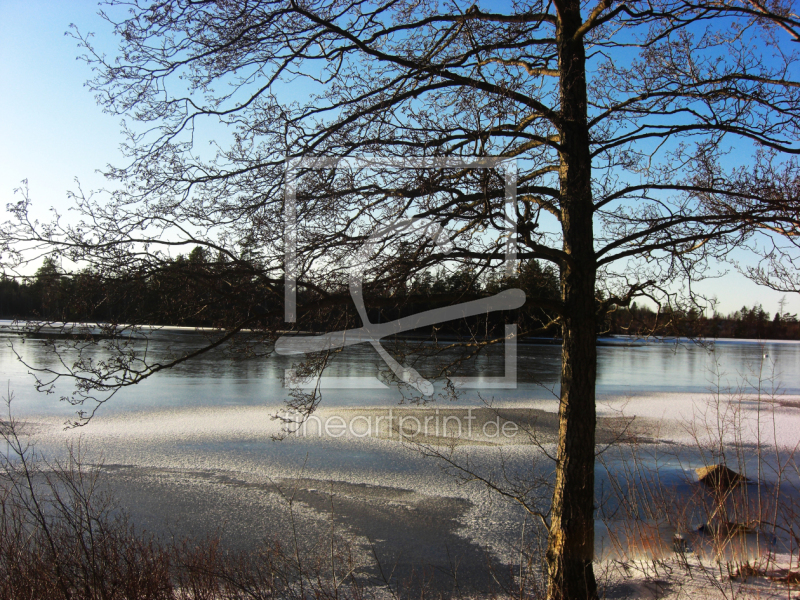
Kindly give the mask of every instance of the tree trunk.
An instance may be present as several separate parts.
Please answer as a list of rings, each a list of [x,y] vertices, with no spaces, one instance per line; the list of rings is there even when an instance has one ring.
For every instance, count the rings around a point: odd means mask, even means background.
[[[560,184],[564,248],[570,259],[562,266],[561,281],[564,306],[561,393],[559,412],[559,436],[556,477],[547,554],[548,572],[548,597],[554,600],[597,599],[597,588],[593,570],[594,524],[594,499],[596,339],[595,290],[596,268],[593,244],[593,212],[584,47],[583,40],[574,36],[581,24],[580,3],[576,0],[557,3],[559,14],[558,39],[561,111]]]

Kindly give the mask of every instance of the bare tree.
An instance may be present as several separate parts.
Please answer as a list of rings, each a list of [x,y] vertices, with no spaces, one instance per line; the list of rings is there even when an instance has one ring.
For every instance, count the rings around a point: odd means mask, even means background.
[[[750,188],[756,187],[762,191],[757,201],[735,202],[725,207],[729,213],[751,209],[756,202],[769,210],[771,218],[760,223],[760,235],[755,237],[749,245],[759,260],[756,265],[739,265],[739,270],[758,284],[783,292],[800,292],[800,276],[798,272],[800,265],[800,166],[796,159],[782,161],[776,152],[763,152],[758,155],[753,168],[739,174],[739,183]],[[784,316],[785,296],[781,301],[779,315]]]
[[[81,224],[36,224],[28,218],[28,198],[11,207],[14,219],[2,229],[7,252],[21,262],[37,248],[61,253],[103,275],[134,271],[144,279],[163,270],[170,247],[201,245],[252,275],[246,280],[264,294],[219,295],[237,301],[216,323],[225,331],[210,346],[245,328],[271,333],[281,326],[284,264],[283,224],[287,160],[313,156],[432,159],[411,169],[301,168],[297,174],[297,241],[299,320],[337,309],[334,327],[349,324],[345,263],[382,224],[400,219],[428,218],[452,232],[453,251],[445,255],[431,239],[413,242],[396,235],[366,271],[366,292],[387,291],[374,302],[399,303],[401,285],[439,265],[464,264],[478,274],[502,261],[504,239],[489,232],[502,229],[506,196],[502,169],[436,167],[437,157],[516,159],[518,174],[513,216],[519,258],[552,262],[560,271],[561,298],[546,305],[560,321],[563,338],[559,441],[547,556],[550,598],[597,598],[593,568],[596,336],[600,313],[643,296],[674,307],[694,301],[691,284],[712,272],[716,263],[772,218],[769,187],[759,184],[756,166],[767,155],[775,168],[786,168],[797,153],[800,104],[796,42],[800,41],[800,19],[791,0],[516,1],[503,12],[460,1],[366,2],[359,0],[112,1],[107,17],[120,39],[119,54],[112,60],[94,49],[89,35],[74,31],[96,75],[90,84],[103,108],[128,119],[127,165],[107,168],[107,176],[117,187],[105,201],[77,193]],[[83,393],[129,385],[185,359],[150,365],[121,352],[112,370],[78,364]]]

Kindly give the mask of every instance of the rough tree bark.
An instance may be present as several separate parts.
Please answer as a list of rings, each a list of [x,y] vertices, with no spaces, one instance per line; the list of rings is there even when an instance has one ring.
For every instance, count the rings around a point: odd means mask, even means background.
[[[578,31],[583,21],[578,0],[565,0],[556,3],[559,17],[556,36],[558,52],[560,109],[559,121],[560,151],[561,222],[563,234],[563,249],[567,257],[562,267],[563,333],[561,387],[556,475],[547,553],[548,571],[548,597],[557,600],[564,598],[597,598],[597,589],[592,565],[594,540],[594,485],[596,342],[595,263],[593,225],[594,210],[591,186],[591,159],[590,155],[584,42]]]

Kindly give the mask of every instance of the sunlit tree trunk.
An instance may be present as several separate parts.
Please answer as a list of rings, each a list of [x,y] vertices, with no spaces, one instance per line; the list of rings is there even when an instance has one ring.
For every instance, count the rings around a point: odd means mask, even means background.
[[[562,298],[564,303],[561,393],[559,415],[560,425],[555,488],[553,498],[551,527],[547,556],[549,580],[548,594],[551,599],[597,598],[597,589],[592,565],[594,538],[594,476],[596,345],[595,289],[596,269],[593,245],[593,211],[584,47],[583,41],[576,33],[581,24],[580,2],[572,0],[557,4],[560,13],[557,37],[559,57],[561,114],[560,141],[563,248],[568,257],[562,268]]]

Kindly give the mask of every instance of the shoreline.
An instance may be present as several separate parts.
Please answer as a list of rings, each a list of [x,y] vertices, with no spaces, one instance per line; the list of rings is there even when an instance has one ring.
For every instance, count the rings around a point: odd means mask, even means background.
[[[471,484],[444,471],[442,457],[453,456],[484,475],[537,473],[545,477],[551,472],[545,453],[553,453],[557,420],[552,401],[532,401],[530,409],[517,406],[443,406],[333,407],[318,410],[319,418],[396,416],[415,417],[423,424],[426,417],[472,418],[473,432],[494,421],[537,427],[538,439],[428,435],[420,439],[392,437],[401,424],[387,420],[368,437],[346,429],[344,435],[293,437],[274,442],[271,437],[280,432],[280,423],[271,417],[279,407],[178,408],[99,415],[85,427],[65,431],[58,417],[22,417],[37,444],[37,451],[53,459],[70,442],[79,445],[87,464],[101,464],[103,486],[117,496],[136,526],[166,538],[203,538],[219,533],[224,548],[250,550],[266,538],[286,543],[289,498],[304,547],[316,544],[333,528],[353,542],[362,555],[376,552],[382,563],[395,565],[400,575],[428,565],[438,573],[434,588],[445,589],[449,579],[441,575],[457,556],[472,586],[486,585],[486,557],[502,565],[518,561],[516,545],[527,516],[519,506],[503,501],[480,484]],[[598,399],[598,452],[611,444],[596,472],[598,489],[605,489],[610,471],[622,469],[628,442],[640,449],[644,467],[653,466],[686,497],[696,493],[698,483],[685,480],[702,461],[687,439],[685,419],[707,404],[707,394],[658,394],[635,397],[606,397]],[[779,446],[800,427],[798,396],[782,396],[768,408],[780,416]],[[606,523],[598,519],[596,526],[597,567],[614,561]],[[629,597],[632,589],[645,589],[642,582],[615,575],[618,597]],[[735,406],[751,416],[758,411],[751,396],[739,398]],[[669,545],[671,531],[661,532],[661,543]],[[450,432],[457,431],[456,421],[449,421]],[[615,437],[627,428],[628,438]]]
[[[644,347],[652,344],[693,343],[750,344],[800,344],[799,339],[768,339],[723,337],[719,338],[705,337],[643,336],[615,334],[597,336],[597,346],[620,347]],[[81,335],[98,336],[100,331],[113,325],[109,323],[91,323],[44,321],[26,321],[10,319],[0,319],[0,337],[25,336],[35,333],[44,337],[53,337],[62,328],[77,328],[80,333],[71,333],[68,335]],[[186,326],[143,324],[117,324],[113,327],[124,331],[131,328],[149,332],[161,332],[190,334],[195,333],[201,334],[228,331],[206,326]],[[518,343],[524,345],[561,345],[561,337],[537,336],[519,336]],[[398,334],[383,338],[388,341],[412,341],[425,342],[430,340],[430,335]],[[287,330],[276,330],[269,333],[280,335],[295,335],[305,337],[319,336],[326,332]],[[439,334],[436,339],[443,342],[457,341],[465,337],[452,334]],[[260,330],[242,329],[238,334],[261,333]],[[477,337],[481,341],[491,341],[499,338]],[[15,322],[23,325],[15,326]],[[134,337],[133,339],[147,339]]]

